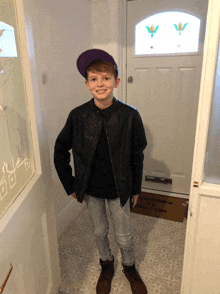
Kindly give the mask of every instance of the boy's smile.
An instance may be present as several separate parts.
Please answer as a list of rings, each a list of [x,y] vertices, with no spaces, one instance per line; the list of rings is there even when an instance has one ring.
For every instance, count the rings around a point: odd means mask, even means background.
[[[113,90],[118,87],[120,83],[120,79],[118,77],[116,80],[113,74],[105,72],[90,72],[89,70],[88,74],[88,78],[85,82],[86,85],[88,89],[93,95],[95,100],[95,104],[100,108],[105,108],[111,105],[112,104],[113,96]]]

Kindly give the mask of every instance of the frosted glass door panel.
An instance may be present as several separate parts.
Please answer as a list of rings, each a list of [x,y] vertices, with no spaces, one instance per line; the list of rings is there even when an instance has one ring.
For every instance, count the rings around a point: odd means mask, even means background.
[[[20,53],[19,35],[18,31],[15,12],[12,0],[4,1],[0,0],[0,143],[0,217],[4,216],[3,215],[19,195],[22,190],[29,181],[35,172],[31,132],[28,111],[25,82],[22,66],[22,61]]]
[[[205,182],[216,184],[220,184],[220,43],[219,45],[218,60],[217,62],[215,82],[214,87],[211,113],[209,130],[206,158],[205,169]]]
[[[199,48],[199,37],[201,20],[194,16],[186,13],[173,11],[175,12],[165,12],[156,14],[146,18],[137,24],[135,30],[135,55],[148,54],[159,54],[182,53],[193,53],[198,52]]]

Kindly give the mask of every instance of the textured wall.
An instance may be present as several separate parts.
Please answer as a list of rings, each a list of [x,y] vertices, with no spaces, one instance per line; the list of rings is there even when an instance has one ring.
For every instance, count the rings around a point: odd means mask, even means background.
[[[36,63],[36,69],[38,81],[38,88],[34,89],[34,94],[40,97],[40,104],[35,107],[40,107],[42,118],[42,132],[38,135],[43,137],[44,143],[44,150],[41,154],[41,160],[46,164],[46,171],[44,175],[50,188],[50,192],[54,197],[55,213],[57,218],[58,232],[61,226],[63,231],[72,217],[67,217],[67,223],[62,214],[66,215],[66,208],[76,204],[77,201],[67,196],[60,182],[54,167],[53,158],[55,140],[63,127],[70,111],[74,108],[92,98],[84,83],[84,79],[79,73],[76,67],[76,60],[81,52],[92,47],[91,42],[92,33],[91,20],[92,2],[87,0],[69,0],[61,1],[55,0],[51,1],[39,0],[33,0],[29,1],[25,0],[24,5],[25,9],[30,17],[29,22],[29,31],[32,26],[33,36],[34,48],[30,48],[31,54],[35,53]],[[46,83],[42,83],[42,74],[46,74]]]

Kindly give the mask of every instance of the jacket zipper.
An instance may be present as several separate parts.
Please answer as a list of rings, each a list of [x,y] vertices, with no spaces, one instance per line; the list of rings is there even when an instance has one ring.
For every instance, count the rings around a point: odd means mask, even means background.
[[[116,186],[117,191],[118,191],[117,184],[114,171],[112,159],[111,154],[109,140],[108,134],[106,126],[106,123],[104,119],[104,121],[105,130],[106,134],[108,143],[109,151],[110,158],[112,166],[113,173]],[[120,202],[120,206],[122,209],[121,200]]]

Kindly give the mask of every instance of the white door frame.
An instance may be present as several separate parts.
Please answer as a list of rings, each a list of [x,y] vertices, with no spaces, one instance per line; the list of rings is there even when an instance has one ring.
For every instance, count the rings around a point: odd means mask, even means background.
[[[36,66],[31,19],[30,15],[25,14],[23,0],[13,0],[16,13],[16,20],[19,33],[18,39],[22,49],[20,52],[22,63],[22,68],[24,76],[28,111],[32,136],[32,140],[36,172],[0,220],[0,233],[1,237],[0,244],[0,260],[1,264],[0,281],[1,285],[4,280],[9,269],[9,264],[13,264],[13,270],[5,287],[4,293],[37,293],[39,289],[48,294],[54,293],[58,293],[58,287],[61,279],[57,238],[56,222],[53,205],[53,199],[49,192],[45,177],[46,171],[44,161],[41,165],[40,153],[43,149],[43,141],[40,135],[43,131],[41,111],[39,106],[38,85]],[[35,279],[39,281],[42,276],[45,277],[39,284],[35,283]]]
[[[121,41],[116,45],[118,45],[119,59],[118,65],[119,69],[119,73],[121,81],[120,87],[118,89],[119,99],[123,101],[124,102],[126,102],[127,88],[127,52],[126,48],[127,44],[127,36],[126,38],[127,32],[127,0],[120,0],[122,1],[118,1],[118,9],[120,16],[120,21],[118,29],[119,38],[117,39]]]
[[[30,68],[30,59],[33,58],[32,62],[35,62],[34,56],[30,55],[34,45],[32,43],[28,49],[27,38],[27,34],[29,42],[33,39],[31,33],[26,31],[25,22],[23,3],[23,0],[15,0],[18,18],[18,26],[20,33],[20,42],[23,49],[21,53],[22,64],[23,68],[23,72],[26,80],[25,83],[26,90],[28,103],[28,110],[30,122],[30,126],[32,135],[32,140],[36,171],[34,175],[30,180],[16,199],[3,216],[1,224],[1,231],[5,228],[7,224],[13,216],[16,211],[20,206],[36,183],[38,182],[42,174],[42,169],[40,155],[40,151],[38,135],[37,126],[37,118],[41,121],[41,114],[39,111],[36,117],[32,82],[32,78]],[[34,76],[33,82],[37,83]],[[41,122],[39,120],[38,124]]]
[[[212,199],[217,199],[219,204],[217,210],[220,205],[220,185],[210,184],[204,182],[204,172],[208,134],[212,102],[216,71],[216,66],[218,54],[220,27],[220,4],[219,0],[209,0],[208,19],[207,24],[205,49],[203,62],[201,82],[196,134],[194,152],[194,156],[192,170],[192,175],[189,208],[186,236],[182,282],[181,294],[194,293],[199,274],[204,276],[206,272],[209,273],[210,267],[207,263],[207,269],[197,267],[199,259],[202,260],[201,252],[197,252],[197,245],[202,241],[198,231],[204,230],[208,227],[212,227],[212,223],[215,224],[216,220],[212,219],[206,220],[208,226],[206,227],[200,225],[199,220],[201,216],[200,206],[202,199],[206,198],[207,208],[208,204],[212,202]],[[220,263],[219,256],[215,256],[215,248],[211,248],[211,242],[215,243],[219,242],[218,233],[213,230],[210,234],[212,234],[212,239],[210,239],[210,247],[208,247],[207,243],[203,242],[203,250],[205,250],[206,254],[205,258],[209,258],[210,263],[215,262],[219,264]],[[210,279],[209,285],[210,293],[219,293],[219,284],[218,273],[213,274],[214,285]],[[202,288],[202,283],[207,283],[203,281],[198,281]],[[207,289],[202,293],[207,293]]]

